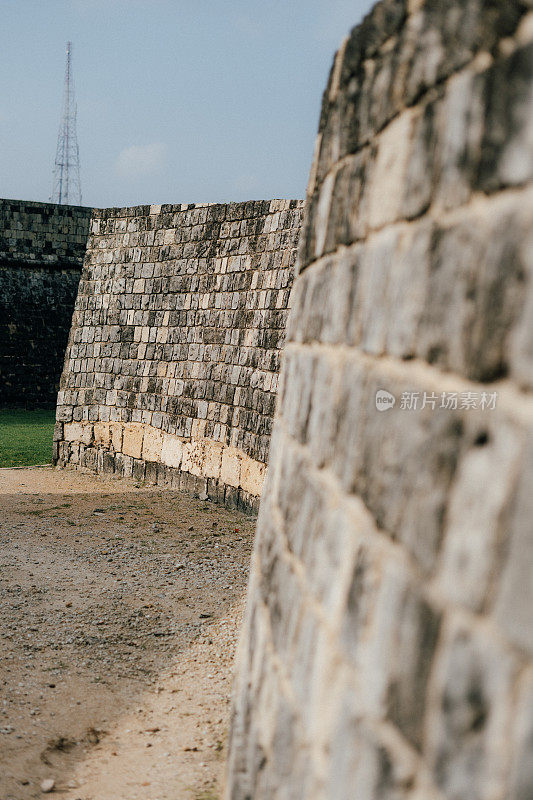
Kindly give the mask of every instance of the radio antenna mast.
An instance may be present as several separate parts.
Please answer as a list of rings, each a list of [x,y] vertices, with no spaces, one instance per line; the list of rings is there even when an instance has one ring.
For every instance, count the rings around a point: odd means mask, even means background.
[[[72,43],[67,41],[66,56],[66,64],[62,114],[58,137],[53,177],[53,187],[50,201],[59,204],[82,205],[79,152],[76,129],[76,123],[77,109],[74,94],[74,85],[72,73]]]

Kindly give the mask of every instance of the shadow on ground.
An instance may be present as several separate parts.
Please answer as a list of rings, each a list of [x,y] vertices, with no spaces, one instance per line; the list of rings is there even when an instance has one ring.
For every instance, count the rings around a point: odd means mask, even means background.
[[[233,656],[247,577],[254,519],[172,491],[137,487],[124,481],[103,481],[80,473],[51,470],[0,470],[0,530],[2,545],[0,560],[0,800],[24,800],[41,796],[40,783],[45,778],[55,779],[55,791],[67,800],[211,798],[220,795]]]

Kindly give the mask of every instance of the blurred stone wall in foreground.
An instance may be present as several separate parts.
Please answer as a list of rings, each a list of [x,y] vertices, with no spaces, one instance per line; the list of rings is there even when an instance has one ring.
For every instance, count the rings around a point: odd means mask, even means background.
[[[262,496],[234,694],[227,795],[232,800],[530,800],[533,796],[533,85],[533,14],[529,0],[384,0],[355,28],[338,51],[325,93],[303,227],[266,482]]]

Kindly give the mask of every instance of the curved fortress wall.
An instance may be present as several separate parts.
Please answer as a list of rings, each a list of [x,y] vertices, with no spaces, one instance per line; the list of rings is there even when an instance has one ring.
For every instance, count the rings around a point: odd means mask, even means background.
[[[235,689],[227,796],[232,800],[286,798],[293,800],[457,800],[522,799],[533,797],[533,494],[533,15],[528,2],[475,0],[388,1],[379,4],[339,49],[324,98],[315,160],[311,174],[266,483],[262,495]]]
[[[87,208],[14,200],[0,200],[0,407],[54,407],[69,329],[88,236],[92,209]]]
[[[254,507],[261,490],[269,444],[277,387],[279,367],[303,203],[299,201],[275,201],[203,205],[151,206],[95,211],[82,278],[79,288],[58,399],[55,454],[59,464],[79,466],[177,486],[229,503]]]

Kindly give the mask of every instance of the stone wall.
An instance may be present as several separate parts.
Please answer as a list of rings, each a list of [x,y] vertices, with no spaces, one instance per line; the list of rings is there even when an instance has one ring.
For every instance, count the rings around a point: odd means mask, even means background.
[[[311,174],[267,476],[262,498],[235,686],[227,796],[233,800],[439,800],[530,800],[533,796],[533,342],[533,15],[530,2],[510,0],[388,0],[379,4],[343,44],[336,57],[324,97],[315,158]]]
[[[201,205],[153,206],[95,211],[58,397],[55,455],[59,463],[133,476],[142,481],[171,484],[226,503],[255,508],[265,473],[277,387],[279,367],[303,205],[301,201],[278,200],[261,202]]]
[[[0,407],[54,407],[87,239],[91,209],[15,200],[0,200]]]

